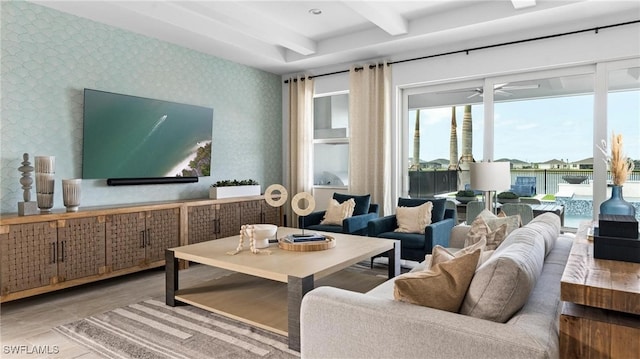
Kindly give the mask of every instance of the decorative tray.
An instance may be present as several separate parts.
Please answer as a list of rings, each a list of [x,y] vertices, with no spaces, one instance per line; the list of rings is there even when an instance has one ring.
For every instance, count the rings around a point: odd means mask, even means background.
[[[316,241],[298,242],[292,243],[281,237],[278,241],[278,245],[280,249],[291,251],[317,251],[329,249],[335,247],[336,241],[334,237],[328,236],[325,235],[325,241]]]

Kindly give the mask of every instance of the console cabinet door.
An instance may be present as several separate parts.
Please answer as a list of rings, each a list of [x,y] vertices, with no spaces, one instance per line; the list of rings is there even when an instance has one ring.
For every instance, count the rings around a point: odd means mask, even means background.
[[[188,238],[188,244],[198,243],[214,239],[216,238],[217,221],[216,216],[216,205],[204,205],[202,206],[192,206],[188,207],[188,230],[187,234]]]
[[[55,221],[50,221],[4,226],[0,227],[0,296],[15,292],[50,285],[57,275],[57,230]]]
[[[280,211],[281,207],[273,207],[268,204],[263,200],[261,202],[262,214],[261,212],[262,219],[261,223],[272,224],[279,226],[281,226],[281,220]]]
[[[145,238],[146,258],[147,263],[164,260],[165,256],[165,249],[180,246],[180,209],[176,208],[170,209],[149,211],[146,220]]]
[[[248,224],[241,222],[241,210],[240,203],[236,202],[237,203],[223,203],[217,205],[216,216],[216,238],[222,238],[239,235],[240,229],[243,224]]]
[[[263,223],[262,212],[262,206],[261,204],[262,200],[257,200],[253,201],[248,201],[240,202],[241,212],[241,225],[250,224],[258,224]]]
[[[58,244],[58,281],[64,281],[101,274],[105,272],[105,260],[106,256],[105,241],[105,216],[92,217],[63,220],[59,220],[57,226]]]
[[[107,266],[112,271],[143,265],[146,259],[145,240],[146,242],[146,212],[133,212],[135,213],[116,214],[106,216],[106,242]]]

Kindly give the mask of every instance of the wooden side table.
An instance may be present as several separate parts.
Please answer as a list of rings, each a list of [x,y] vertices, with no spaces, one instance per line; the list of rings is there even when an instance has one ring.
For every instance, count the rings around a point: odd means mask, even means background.
[[[597,259],[593,258],[593,241],[588,239],[587,232],[593,223],[585,222],[579,226],[561,281],[561,300],[564,301],[560,318],[560,358],[640,358],[640,264],[627,262]]]

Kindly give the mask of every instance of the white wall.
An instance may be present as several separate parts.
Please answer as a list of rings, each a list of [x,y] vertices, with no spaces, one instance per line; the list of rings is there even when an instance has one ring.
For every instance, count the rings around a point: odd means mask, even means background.
[[[483,78],[550,69],[554,69],[593,64],[614,60],[640,57],[640,25],[634,24],[601,30],[597,34],[590,32],[470,52],[469,54],[456,54],[392,65],[392,81],[394,94],[392,98],[392,120],[395,132],[391,135],[395,140],[392,146],[394,162],[392,169],[397,176],[394,180],[392,198],[403,195],[401,187],[403,174],[402,159],[402,143],[407,141],[406,132],[402,128],[402,106],[400,102],[402,90],[425,85]],[[316,93],[327,93],[348,90],[348,73],[314,78]],[[403,55],[399,54],[392,57],[394,61],[433,54],[426,49],[422,54]],[[283,97],[285,104],[283,121],[286,129],[288,114],[286,110],[287,91],[286,84],[283,88]],[[312,69],[309,73],[318,74],[335,71],[335,66],[330,69]],[[283,143],[285,154],[288,150],[287,144]]]

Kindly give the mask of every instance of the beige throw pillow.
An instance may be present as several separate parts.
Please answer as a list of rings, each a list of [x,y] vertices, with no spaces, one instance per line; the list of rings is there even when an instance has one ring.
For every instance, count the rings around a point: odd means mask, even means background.
[[[481,253],[477,266],[478,267],[488,259],[494,251],[492,250],[486,250],[486,244],[487,242],[484,236],[481,240],[476,243],[462,249],[452,252],[448,249],[438,245],[434,246],[432,253],[430,262],[428,267],[425,267],[425,270],[428,270],[437,264],[445,262],[457,257],[474,252],[475,250],[480,249]]]
[[[419,206],[413,207],[398,207],[396,211],[396,219],[399,227],[394,232],[411,233],[417,233],[424,234],[426,225],[431,224],[431,214],[433,207],[433,203],[429,201]]]
[[[350,199],[340,203],[335,199],[331,199],[330,201],[324,217],[320,224],[325,225],[342,225],[343,220],[352,216],[354,211],[355,205],[354,199]]]
[[[477,217],[482,217],[491,230],[494,231],[501,225],[506,223],[507,225],[506,233],[507,235],[516,229],[520,227],[521,219],[519,215],[508,216],[504,217],[500,217],[485,209]]]
[[[394,298],[400,301],[452,312],[458,312],[465,296],[469,285],[474,275],[481,250],[475,251],[436,265],[431,270],[405,273],[397,277],[394,284]]]
[[[495,250],[506,238],[508,233],[506,228],[508,228],[506,223],[499,226],[497,229],[493,230],[488,226],[483,217],[478,216],[473,222],[470,229],[467,234],[465,241],[465,247],[470,246],[480,241],[484,237],[486,240],[486,249],[491,250]]]

